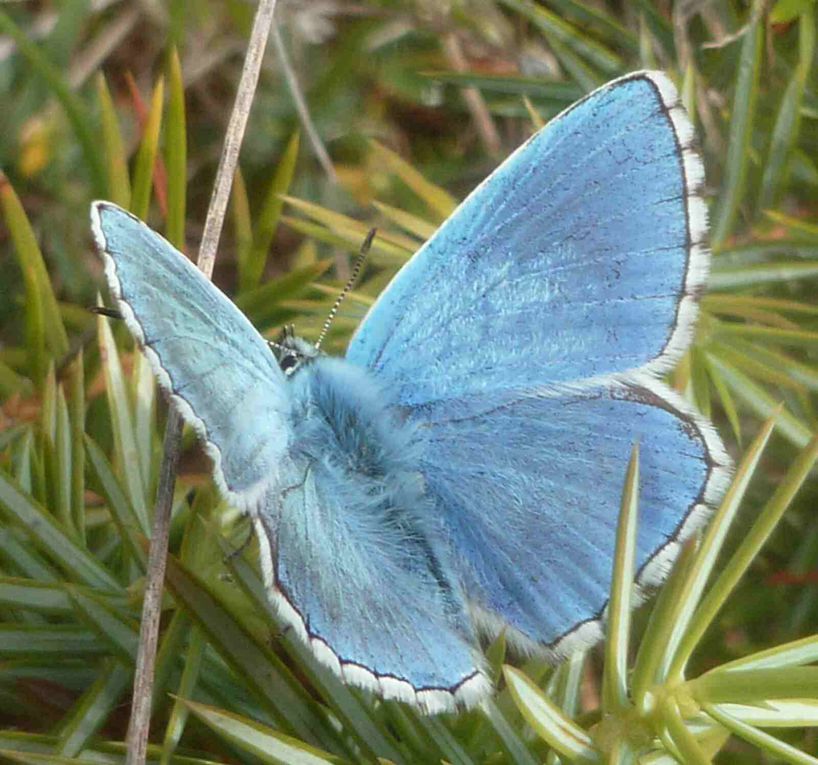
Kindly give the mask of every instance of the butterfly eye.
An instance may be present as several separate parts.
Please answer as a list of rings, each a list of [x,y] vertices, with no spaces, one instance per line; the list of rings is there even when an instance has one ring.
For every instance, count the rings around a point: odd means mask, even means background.
[[[297,369],[301,360],[297,354],[289,353],[280,360],[279,364],[282,371],[287,377],[291,376]]]

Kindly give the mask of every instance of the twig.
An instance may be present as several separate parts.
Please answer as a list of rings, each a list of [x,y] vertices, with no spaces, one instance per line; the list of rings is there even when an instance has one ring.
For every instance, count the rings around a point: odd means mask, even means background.
[[[324,144],[312,120],[307,103],[292,65],[279,29],[276,25],[272,31],[273,44],[290,93],[300,121],[312,147],[313,151],[331,183],[338,184],[337,174]],[[336,249],[334,257],[336,275],[342,283],[348,281],[350,274],[349,257],[346,253]]]
[[[149,552],[138,649],[134,679],[131,713],[127,734],[126,765],[144,765],[149,735],[155,661],[157,648],[162,595],[165,572],[170,522],[170,512],[180,451],[181,416],[173,406],[169,411],[164,440],[164,452],[160,470],[159,485]]]
[[[162,593],[166,564],[171,508],[180,449],[182,419],[175,408],[171,407],[165,433],[163,461],[161,467],[149,554],[130,722],[128,727],[126,765],[143,765],[146,759]],[[259,0],[242,73],[219,164],[198,255],[197,265],[204,274],[210,277],[238,160],[239,152],[257,84],[266,43],[271,29],[276,0]]]
[[[60,18],[60,11],[52,11],[39,14],[34,20],[34,23],[27,28],[28,36],[35,41],[40,41],[50,36]],[[17,46],[13,39],[5,35],[0,35],[0,63],[4,62],[16,52]],[[99,14],[110,6],[117,4],[121,0],[92,0],[89,11],[94,14]]]
[[[473,87],[464,87],[462,91],[462,96],[473,119],[482,143],[487,153],[494,157],[499,155],[502,147],[500,137],[487,106],[479,90]],[[461,48],[459,40],[454,33],[448,33],[444,39],[444,51],[449,62],[454,69],[459,72],[467,72],[467,62]]]
[[[278,27],[274,27],[272,31],[273,44],[277,55],[301,123],[313,148],[314,153],[329,179],[333,184],[337,183],[337,175],[331,160],[310,116],[307,104],[290,61]]]
[[[69,74],[69,82],[73,88],[78,89],[96,72],[114,51],[120,47],[122,42],[132,31],[140,19],[141,15],[140,8],[135,6],[125,6],[106,26],[98,30],[93,39],[79,49],[79,53],[72,62]]]
[[[272,29],[275,36],[275,30],[272,24],[276,0],[260,0],[254,21],[248,48],[235,102],[228,126],[200,246],[197,265],[209,277],[212,273],[216,252],[230,195],[230,190],[237,166],[239,152],[257,84],[268,37]]]

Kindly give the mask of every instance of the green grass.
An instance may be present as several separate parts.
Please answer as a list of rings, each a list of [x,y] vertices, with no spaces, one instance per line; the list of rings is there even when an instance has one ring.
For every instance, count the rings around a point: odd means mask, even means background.
[[[734,484],[699,543],[687,544],[658,598],[629,615],[638,462],[634,459],[624,495],[608,642],[557,667],[507,656],[502,638],[487,649],[500,691],[485,707],[457,716],[426,718],[397,703],[378,703],[323,672],[302,645],[276,626],[263,592],[254,550],[224,559],[246,537],[246,524],[219,501],[208,480],[208,466],[188,433],[174,505],[149,758],[162,763],[371,761],[476,763],[595,762],[818,762],[818,615],[815,457],[818,378],[818,226],[814,223],[818,196],[818,93],[815,86],[815,7],[811,0],[747,4],[713,0],[688,19],[650,0],[590,4],[571,0],[454,3],[448,15],[408,2],[337,3],[335,16],[288,4],[279,8],[284,38],[318,133],[326,143],[339,179],[334,185],[318,162],[274,55],[261,79],[214,277],[270,338],[287,321],[314,338],[367,230],[379,228],[364,277],[344,305],[325,346],[340,353],[358,321],[391,276],[477,182],[496,165],[460,89],[475,87],[507,151],[591,87],[637,67],[663,67],[677,81],[700,132],[713,228],[714,263],[695,345],[671,376],[672,384],[715,420],[741,465]],[[140,4],[115,4],[101,12],[78,0],[53,5],[6,4],[0,10],[0,79],[5,107],[0,112],[0,648],[0,762],[121,762],[165,413],[147,366],[121,328],[87,312],[101,286],[99,265],[90,248],[88,202],[102,196],[131,208],[183,249],[198,242],[252,11],[245,2],[171,1],[149,16]],[[456,66],[441,43],[448,34],[458,38],[467,66]]]

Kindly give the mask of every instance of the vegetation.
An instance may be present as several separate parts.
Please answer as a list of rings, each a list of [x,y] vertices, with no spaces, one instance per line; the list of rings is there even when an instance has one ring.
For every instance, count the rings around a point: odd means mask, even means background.
[[[401,0],[281,2],[277,14],[281,46],[268,56],[242,154],[214,278],[270,338],[287,321],[308,337],[316,334],[370,225],[380,227],[364,277],[343,307],[326,346],[339,352],[378,291],[464,195],[529,133],[588,90],[636,67],[665,68],[677,81],[700,132],[708,178],[715,262],[695,345],[671,377],[674,385],[716,420],[741,464],[735,482],[705,536],[687,545],[657,601],[628,619],[638,459],[633,459],[625,489],[607,645],[556,668],[506,655],[502,639],[488,648],[501,692],[481,708],[456,716],[425,717],[398,703],[380,703],[323,673],[299,643],[275,627],[261,587],[254,547],[228,558],[247,536],[247,522],[217,500],[207,465],[188,432],[174,503],[149,760],[163,763],[372,761],[473,763],[596,762],[691,763],[818,762],[818,613],[815,461],[818,376],[818,227],[812,222],[818,197],[818,95],[815,88],[815,6],[812,0],[688,3],[557,0],[457,0],[447,5]],[[0,633],[0,761],[31,763],[120,762],[123,751],[165,411],[147,366],[123,330],[88,311],[101,287],[100,265],[91,250],[87,205],[100,196],[125,205],[183,249],[198,240],[254,8],[239,0],[151,3],[66,1],[4,5],[0,10],[0,211]],[[315,133],[298,106],[301,92]]]

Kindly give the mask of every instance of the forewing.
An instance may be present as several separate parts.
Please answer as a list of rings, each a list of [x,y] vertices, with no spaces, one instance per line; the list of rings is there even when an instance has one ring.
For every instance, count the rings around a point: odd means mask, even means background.
[[[185,420],[196,429],[214,463],[214,475],[222,492],[237,506],[251,509],[274,479],[277,468],[286,447],[290,431],[288,417],[290,406],[283,376],[266,343],[242,313],[186,257],[134,216],[109,202],[97,202],[92,205],[92,226],[96,243],[103,258],[108,285],[129,328],[150,361],[161,386],[170,393]]]
[[[387,697],[414,704],[427,712],[451,711],[458,706],[471,706],[491,690],[475,648],[474,637],[459,590],[441,577],[427,545],[421,544],[410,528],[398,529],[382,515],[351,501],[347,485],[322,461],[295,461],[285,468],[283,494],[270,495],[255,520],[265,580],[281,618],[309,645],[317,658],[347,682]]]
[[[704,170],[691,144],[694,133],[671,82],[662,73],[635,73],[602,87],[549,123],[481,184],[402,270],[372,308],[350,344],[348,359],[393,382],[400,402],[415,405],[457,395],[580,381],[641,368],[656,374],[666,371],[689,344],[696,312],[696,299],[706,277],[708,254],[703,244],[706,231],[706,209],[698,194]]]
[[[596,641],[600,635],[600,619],[609,594],[620,499],[632,444],[640,443],[640,483],[637,560],[640,586],[660,583],[678,551],[680,542],[705,521],[710,506],[721,498],[730,474],[730,462],[713,427],[664,385],[647,376],[629,383],[542,397],[530,396],[492,406],[477,400],[437,405],[413,412],[425,428],[428,441],[422,470],[448,530],[469,598],[484,626],[492,633],[510,624],[510,636],[526,647],[541,646],[560,657]]]

